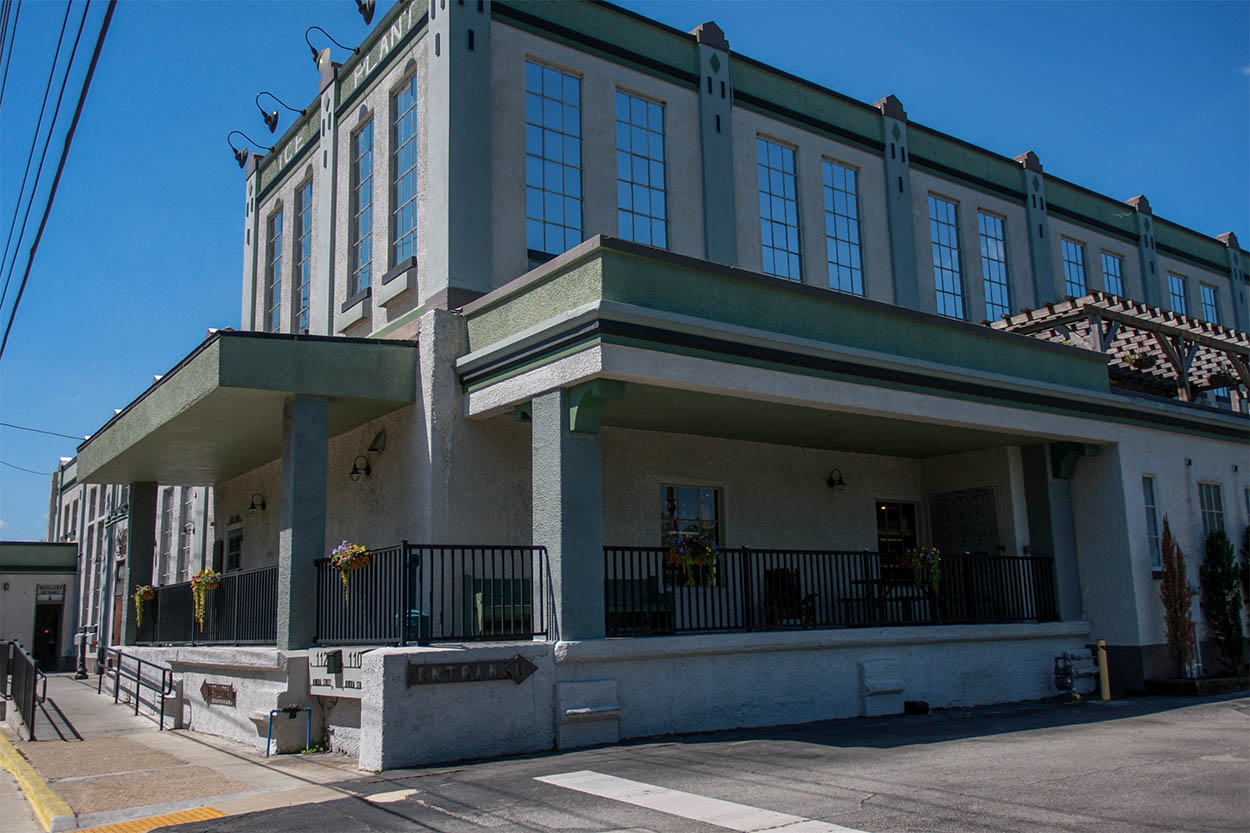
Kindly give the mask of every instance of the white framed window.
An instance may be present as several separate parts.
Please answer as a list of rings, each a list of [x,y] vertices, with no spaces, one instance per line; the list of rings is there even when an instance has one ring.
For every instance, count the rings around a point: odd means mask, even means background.
[[[1010,315],[1011,308],[1005,240],[1004,220],[1000,217],[981,211],[978,215],[978,226],[985,297],[985,318],[991,321]]]
[[[938,314],[962,320],[965,316],[962,288],[962,273],[960,259],[957,203],[930,194],[928,199],[929,217],[937,309]]]
[[[1214,531],[1225,531],[1221,484],[1212,482],[1199,482],[1199,493],[1201,517],[1204,535],[1204,539]]]
[[[162,491],[161,503],[160,533],[158,555],[163,585],[171,582],[172,542],[173,515],[174,507],[174,487],[167,487]]]
[[[1172,273],[1168,273],[1168,287],[1170,304],[1172,311],[1184,315],[1188,315],[1187,298],[1187,281],[1185,277]]]
[[[415,74],[391,95],[391,144],[392,150],[391,173],[391,266],[416,255],[418,170],[417,110],[417,78]]]
[[[349,269],[350,275],[349,294],[353,296],[362,292],[371,285],[372,253],[373,120],[371,120],[351,135],[350,150],[350,213],[349,232],[350,246]]]
[[[1218,293],[1218,288],[1204,283],[1200,283],[1200,291],[1201,313],[1203,319],[1213,324],[1220,324]]]
[[[862,296],[864,294],[858,201],[858,171],[854,168],[826,159],[822,163],[822,178],[824,193],[826,252],[829,285],[830,289]]]
[[[1107,252],[1102,252],[1101,257],[1104,286],[1104,291],[1120,297],[1124,297],[1123,270],[1123,257]]]
[[[295,190],[295,225],[293,285],[292,295],[294,304],[293,333],[307,333],[309,329],[309,295],[311,280],[311,221],[312,181],[310,180]]]
[[[664,105],[617,90],[616,95],[616,142],[618,234],[624,239],[667,249],[666,178],[664,148]]]
[[[1145,474],[1142,478],[1142,483],[1146,522],[1146,534],[1151,568],[1156,571],[1162,569],[1160,532],[1157,501],[1154,476]]]
[[[191,563],[191,553],[194,539],[193,526],[194,490],[190,487],[181,487],[180,501],[181,505],[179,535],[179,554],[177,568],[177,576],[182,578]]]
[[[525,64],[526,174],[526,243],[531,262],[540,262],[576,246],[582,241],[582,160],[580,115],[581,78],[532,61]]]
[[[1061,250],[1065,282],[1065,291],[1068,296],[1081,297],[1087,293],[1087,285],[1084,244],[1061,237]]]
[[[264,329],[270,332],[279,332],[281,324],[281,298],[283,215],[282,209],[278,209],[267,219],[267,237],[268,245],[266,263],[266,282],[264,320]]]
[[[799,219],[797,209],[796,151],[792,148],[757,136],[757,166],[759,194],[762,254],[762,272],[796,282],[801,281],[801,257]]]

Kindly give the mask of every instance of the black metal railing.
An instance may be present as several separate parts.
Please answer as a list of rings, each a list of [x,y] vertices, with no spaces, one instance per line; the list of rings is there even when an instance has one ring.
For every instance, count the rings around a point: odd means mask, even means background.
[[[13,701],[23,722],[27,728],[30,741],[36,739],[36,706],[42,704],[46,698],[47,679],[43,671],[39,669],[38,663],[19,641],[12,640],[4,648],[6,669],[11,678],[6,689],[7,697]]]
[[[660,547],[605,547],[605,625],[608,636],[647,635],[666,633],[903,625],[964,624],[1046,621],[1058,619],[1052,558],[1032,556],[943,555],[936,580],[930,567],[912,568],[897,553],[738,549],[720,550],[710,562],[685,564]]]
[[[442,641],[530,639],[548,634],[549,586],[546,548],[526,546],[482,546],[414,545],[405,542],[398,547],[370,550],[371,563],[350,572],[346,593],[339,573],[327,559],[317,561],[317,643],[322,644],[421,644]]]
[[[173,693],[174,685],[173,673],[171,669],[123,652],[119,649],[110,647],[104,649],[103,658],[98,677],[97,694],[102,692],[105,677],[110,676],[112,680],[114,703],[118,702],[123,689],[121,684],[124,679],[130,686],[128,693],[132,698],[134,714],[138,716],[142,699],[142,693],[145,689],[150,692],[151,706],[159,713],[159,730],[163,731],[167,697]]]
[[[9,671],[11,664],[12,643],[6,639],[0,642],[0,699],[6,700],[10,700],[9,687]]]
[[[194,614],[194,596],[190,582],[155,587],[156,597],[145,604],[144,621],[139,630],[138,644],[274,644],[276,639],[278,568],[274,566],[250,570],[223,573],[218,588],[206,592],[204,625],[196,621]]]

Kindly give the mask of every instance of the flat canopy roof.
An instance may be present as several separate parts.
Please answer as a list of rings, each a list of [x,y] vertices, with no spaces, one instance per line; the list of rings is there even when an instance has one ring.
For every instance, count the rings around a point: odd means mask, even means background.
[[[295,393],[329,398],[329,432],[332,437],[416,401],[417,343],[408,341],[286,335],[225,330],[216,332],[79,447],[77,467],[78,482],[103,483],[153,482],[189,485],[215,485],[281,457],[284,401]]]

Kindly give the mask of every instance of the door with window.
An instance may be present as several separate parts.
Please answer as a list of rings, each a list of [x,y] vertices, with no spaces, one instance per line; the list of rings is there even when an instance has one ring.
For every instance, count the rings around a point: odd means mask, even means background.
[[[877,550],[882,553],[900,553],[917,547],[916,504],[907,502],[878,501],[876,505],[877,527]]]

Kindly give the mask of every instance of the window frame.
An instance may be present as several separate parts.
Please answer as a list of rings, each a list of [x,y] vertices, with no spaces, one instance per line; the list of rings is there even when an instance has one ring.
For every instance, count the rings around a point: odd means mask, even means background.
[[[831,290],[864,297],[865,293],[864,281],[862,224],[859,187],[861,175],[861,168],[829,156],[822,156],[821,162],[822,197],[825,217],[826,263],[829,286]],[[853,191],[838,187],[836,174],[838,167],[849,173],[853,180]],[[837,209],[838,192],[846,194],[847,205],[853,205],[854,215],[840,214]],[[855,238],[844,240],[837,236],[837,223],[839,219],[845,220],[847,231]],[[841,256],[841,244],[845,244],[851,263],[847,264],[831,258],[831,252],[837,252],[837,257]],[[850,288],[841,285],[842,270],[849,272]],[[827,170],[830,174],[829,181],[824,181]],[[835,234],[830,234],[831,224]]]
[[[1006,228],[1007,218],[1003,215],[981,208],[977,208],[977,226],[982,272],[986,320],[995,321],[1010,315],[1012,309],[1011,274],[1007,250]],[[987,238],[999,244],[1001,251],[1001,260],[996,260],[988,257],[986,244],[987,240],[983,218],[997,222],[1000,236],[996,238],[992,237]],[[1001,287],[1003,302],[999,303],[991,301],[990,286]],[[987,271],[990,264],[1001,267],[1001,281],[991,279]]]
[[[1103,291],[1122,298],[1126,296],[1124,285],[1124,268],[1125,258],[1117,253],[1102,249],[1100,259],[1103,281]],[[1118,282],[1119,291],[1112,291],[1108,284],[1108,272],[1107,265],[1109,261],[1117,263],[1116,272],[1112,277]]]
[[[284,206],[279,200],[266,218],[266,238],[265,283],[263,318],[264,331],[274,333],[281,332],[281,296],[284,225]]]
[[[1188,282],[1187,277],[1174,272],[1166,271],[1169,307],[1171,311],[1188,317]],[[1180,294],[1176,294],[1174,280],[1179,282]]]
[[[1203,547],[1207,538],[1214,531],[1226,531],[1225,515],[1222,492],[1222,483],[1215,481],[1198,481],[1200,518],[1203,530]]]
[[[665,249],[670,249],[669,220],[667,202],[668,163],[666,141],[667,110],[665,102],[618,86],[613,91],[616,167],[616,192],[617,234],[624,239]],[[643,130],[648,141],[645,155],[633,151],[634,130]],[[633,120],[633,105],[634,100],[641,102],[647,111],[647,125],[637,125]],[[635,180],[635,157],[645,161],[648,183],[640,183]],[[650,133],[659,135],[660,159],[651,157]],[[640,240],[637,233],[638,223],[644,217],[648,226],[648,240]],[[650,126],[651,107],[658,107],[660,123],[658,132]],[[620,119],[620,103],[622,96],[628,101],[629,120],[624,122]],[[639,212],[637,208],[640,187],[647,195],[647,212]],[[659,189],[650,184],[655,172],[654,165],[658,165],[661,182]],[[628,178],[622,178],[622,153],[628,158]],[[661,243],[655,242],[655,225],[658,221],[663,239]],[[660,216],[653,214],[657,190],[660,198]],[[622,148],[622,128],[628,136],[628,148]],[[625,229],[624,216],[629,214],[629,229]],[[623,206],[627,193],[629,206]]]
[[[292,237],[292,291],[291,295],[292,313],[291,333],[306,334],[309,330],[310,303],[304,300],[304,293],[310,293],[311,279],[313,180],[309,175],[294,190],[295,225]],[[307,191],[307,201],[303,196]]]
[[[1216,325],[1220,325],[1219,296],[1218,287],[1199,280],[1199,296],[1202,319]],[[1208,302],[1208,291],[1211,297]]]
[[[930,231],[930,245],[935,295],[935,305],[937,314],[957,320],[967,320],[967,308],[966,289],[963,270],[959,215],[960,201],[930,190],[927,194],[927,213]],[[942,249],[952,252],[953,267],[941,266],[938,254]],[[936,217],[934,211],[938,205],[950,206],[952,221]],[[952,245],[939,239],[939,229],[949,226]],[[958,315],[951,314],[946,308],[951,297],[958,306]],[[955,290],[944,287],[944,277],[954,281]]]
[[[584,74],[527,54],[524,59],[523,94],[523,123],[525,138],[525,230],[526,247],[531,264],[544,262],[574,247],[585,239],[585,191]],[[545,80],[547,71],[560,75],[560,99],[546,95]],[[561,125],[559,129],[546,126],[547,104],[548,100],[561,110]],[[575,134],[566,132],[564,122],[565,108],[575,109],[577,117]],[[548,133],[559,138],[560,158],[548,157]],[[566,103],[565,79],[576,81],[576,104]],[[556,178],[549,166],[559,166],[559,191],[547,189],[547,174],[552,172],[553,185]],[[537,96],[540,122],[530,122],[529,96]],[[529,66],[537,68],[541,78],[538,92],[530,89]],[[571,142],[576,142],[576,165],[566,164],[565,158]],[[567,223],[567,211],[571,203],[576,205],[577,226]],[[576,170],[576,194],[569,192],[569,169]],[[542,248],[534,248],[539,239],[531,236],[533,223],[541,233]],[[547,237],[556,234],[557,229],[562,238],[558,247],[548,245],[556,241]],[[560,221],[554,221],[554,210],[558,201]],[[536,174],[541,185],[531,184],[531,174]],[[537,131],[537,141],[533,143],[531,130]]]
[[[757,203],[760,208],[759,218],[760,226],[761,270],[764,274],[797,283],[803,283],[803,255],[798,166],[798,146],[762,133],[756,133],[756,143]],[[776,199],[781,201],[783,217],[786,212],[787,203],[793,203],[794,217],[793,227],[789,222],[788,218],[778,221],[772,217]],[[786,247],[782,249],[773,244],[775,237],[775,228],[778,224],[785,229]],[[781,168],[774,168],[771,163],[770,147],[777,147],[781,152]],[[773,184],[772,171],[781,176],[781,194],[774,194],[771,190]],[[776,269],[777,252],[784,253],[787,267],[784,274]],[[761,169],[767,170],[769,191],[765,191],[760,181]],[[793,197],[786,197],[786,176],[792,181]],[[791,227],[794,232],[794,249],[789,248]],[[785,166],[787,152],[791,161],[791,170],[787,172]],[[763,203],[767,196],[769,214],[765,217]],[[796,274],[790,275],[791,257],[797,270]],[[764,233],[765,223],[770,227],[766,243]],[[760,154],[763,147],[766,162],[760,163]],[[770,253],[773,267],[769,268],[769,257]]]
[[[1142,474],[1143,505],[1145,514],[1147,547],[1149,561],[1152,572],[1158,572],[1162,570],[1161,546],[1161,528],[1159,522],[1159,498],[1157,482],[1157,477],[1153,474]]]
[[[372,114],[349,134],[348,174],[349,198],[348,297],[355,297],[371,286],[374,255],[373,237],[374,177],[376,143],[374,137],[374,118]],[[369,134],[368,159],[368,175],[361,177],[361,162],[366,154],[358,151],[361,138],[367,130]],[[361,249],[367,247],[368,259],[362,263],[360,259]],[[362,218],[367,216],[367,231],[362,233]],[[368,194],[368,204],[362,206],[361,194]]]
[[[1089,291],[1087,248],[1085,243],[1062,235],[1060,241],[1061,257],[1066,295],[1075,298],[1084,297]],[[1073,260],[1069,258],[1069,247],[1072,247],[1072,251],[1079,256],[1079,260]],[[1080,280],[1079,284],[1073,280],[1072,275],[1074,271],[1079,271]],[[1073,287],[1079,287],[1080,292],[1074,292]]]
[[[419,223],[418,211],[419,203],[419,85],[418,74],[414,70],[393,87],[388,96],[390,114],[389,135],[389,223],[388,267],[392,268],[417,254]],[[403,118],[410,114],[412,118],[411,135],[401,144],[399,137]],[[404,172],[399,170],[401,151],[411,146],[411,164]],[[399,188],[411,176],[411,196],[399,205]],[[411,226],[401,232],[400,224],[401,212],[411,207]],[[411,90],[411,105],[401,114],[399,110],[400,98]]]

